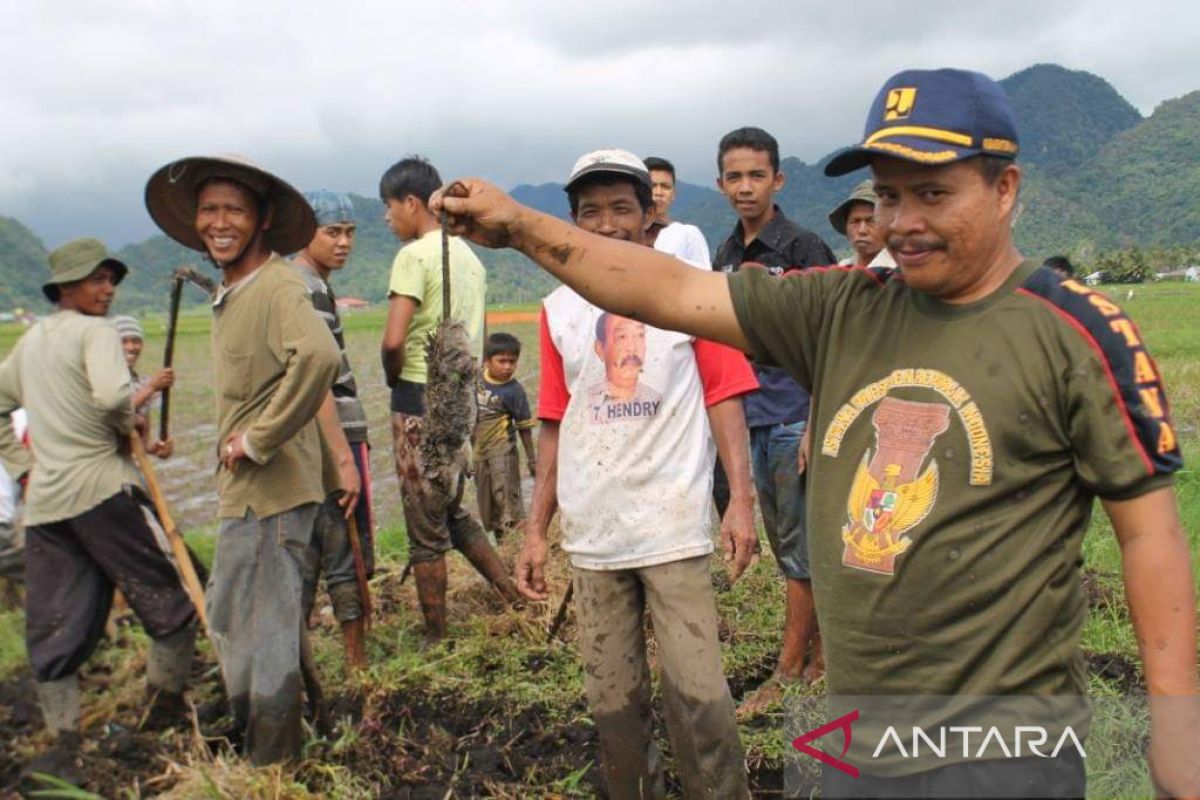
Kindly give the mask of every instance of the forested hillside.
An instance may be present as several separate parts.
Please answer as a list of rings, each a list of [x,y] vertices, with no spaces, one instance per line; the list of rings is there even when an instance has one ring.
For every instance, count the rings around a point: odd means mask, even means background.
[[[1024,181],[1016,237],[1021,250],[1035,258],[1063,252],[1087,266],[1103,252],[1136,245],[1196,248],[1200,241],[1200,114],[1200,90],[1163,103],[1146,119],[1108,83],[1097,75],[1042,63],[1001,80],[1019,118]],[[825,216],[867,172],[829,179],[821,171],[832,153],[813,165],[788,156],[780,164],[787,180],[776,200],[787,215],[822,235],[836,251],[846,252],[846,242],[830,228]],[[374,198],[353,196],[359,223],[356,251],[343,273],[334,278],[337,293],[378,302],[386,298],[389,267],[399,245],[383,221],[383,205]],[[44,247],[35,235],[18,221],[0,216],[0,312],[24,305],[36,310],[46,307],[39,289],[46,273]],[[203,266],[201,257],[157,235],[119,251],[133,269],[121,293],[120,308],[164,307],[170,271],[183,262]],[[519,253],[477,249],[489,272],[489,303],[497,304],[535,301],[557,284]],[[708,183],[711,177],[698,175],[695,183],[680,180],[674,217],[699,225],[714,247],[731,229],[735,218],[725,198]],[[512,192],[521,202],[566,218],[569,207],[560,183],[517,186]],[[858,135],[848,130],[847,144]]]

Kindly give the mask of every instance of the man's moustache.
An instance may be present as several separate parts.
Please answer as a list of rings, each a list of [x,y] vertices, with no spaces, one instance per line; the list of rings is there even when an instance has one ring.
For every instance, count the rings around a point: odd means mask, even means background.
[[[628,355],[619,362],[619,366],[622,367],[632,364],[639,367],[643,366],[643,362],[641,358],[635,355]]]
[[[889,237],[887,243],[888,249],[894,251],[902,251],[923,250],[927,251],[942,250],[946,250],[946,243],[940,239],[932,238],[910,237]]]

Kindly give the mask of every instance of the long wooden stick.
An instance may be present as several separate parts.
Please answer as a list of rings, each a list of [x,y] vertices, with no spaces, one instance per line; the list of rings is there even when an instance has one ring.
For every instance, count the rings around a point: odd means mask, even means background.
[[[352,516],[347,520],[349,538],[355,566],[356,577],[363,609],[366,630],[370,630],[373,610],[360,538],[356,518]],[[361,496],[359,501],[364,502]]]
[[[173,280],[169,306],[167,334],[164,352],[164,369],[172,367],[174,349],[182,290],[184,279],[176,275]],[[170,390],[169,386],[161,391],[160,420],[160,440],[166,441],[169,436]]]
[[[191,600],[206,634],[210,633],[205,609],[204,593],[185,543],[172,518],[167,503],[145,450],[140,436],[135,430],[130,436],[134,459],[145,480],[160,523],[165,531],[185,591]]]
[[[568,608],[573,596],[574,584],[572,581],[568,586],[563,596],[548,634],[547,643],[552,642],[564,622]]]

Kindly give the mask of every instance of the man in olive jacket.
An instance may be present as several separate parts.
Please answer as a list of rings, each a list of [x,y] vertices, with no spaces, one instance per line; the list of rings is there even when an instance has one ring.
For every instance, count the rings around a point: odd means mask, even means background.
[[[220,452],[218,479],[220,530],[207,601],[211,628],[245,754],[257,765],[298,757],[301,745],[302,678],[300,665],[303,628],[301,595],[305,552],[311,538],[315,516],[330,487],[324,485],[323,455],[316,415],[337,374],[341,357],[332,335],[312,307],[305,285],[280,254],[300,250],[315,234],[314,213],[296,189],[254,165],[237,159],[196,157],[173,162],[152,175],[146,190],[147,209],[162,229],[178,242],[205,253],[225,274],[213,303],[213,352]]]

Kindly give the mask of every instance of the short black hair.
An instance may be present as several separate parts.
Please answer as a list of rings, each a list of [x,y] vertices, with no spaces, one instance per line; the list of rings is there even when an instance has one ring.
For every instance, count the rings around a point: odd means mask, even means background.
[[[1066,256],[1057,255],[1047,258],[1044,263],[1044,266],[1057,271],[1068,276],[1074,276],[1075,272],[1074,267]]]
[[[597,319],[594,331],[596,341],[603,345],[607,343],[607,330],[606,325],[607,321],[611,316],[609,312],[603,312]]]
[[[654,203],[650,186],[631,175],[613,172],[596,172],[582,176],[567,187],[568,198],[572,217],[577,214],[579,205],[579,194],[582,189],[598,186],[610,186],[622,183],[627,183],[632,185],[642,211],[647,212],[654,208]]]
[[[515,335],[505,332],[496,332],[490,334],[487,338],[484,349],[484,358],[489,359],[495,356],[503,354],[511,355],[519,358],[521,353],[521,342]]]
[[[994,185],[1007,167],[1016,163],[1014,159],[1002,156],[986,155],[971,156],[967,160],[978,168],[984,180],[989,186]]]
[[[417,155],[413,155],[400,160],[387,169],[380,179],[379,189],[381,201],[385,204],[390,200],[401,201],[411,195],[427,206],[431,196],[442,184],[439,173],[427,159]]]
[[[720,139],[718,151],[718,175],[723,173],[723,157],[727,151],[737,148],[747,148],[757,151],[767,151],[773,170],[777,173],[780,168],[780,160],[778,142],[773,136],[761,128],[753,127],[742,127],[729,132]]]
[[[644,162],[648,171],[665,171],[670,174],[673,182],[676,180],[676,173],[675,168],[671,162],[666,159],[659,157],[652,156],[644,159]]]

